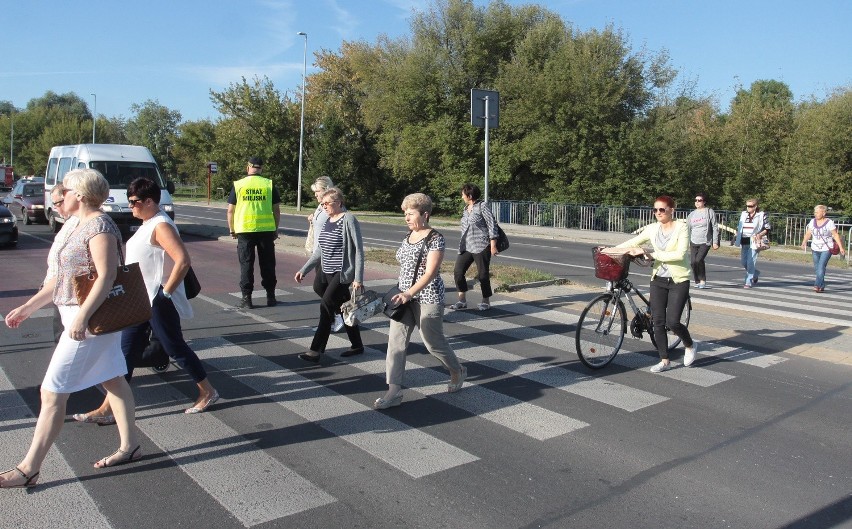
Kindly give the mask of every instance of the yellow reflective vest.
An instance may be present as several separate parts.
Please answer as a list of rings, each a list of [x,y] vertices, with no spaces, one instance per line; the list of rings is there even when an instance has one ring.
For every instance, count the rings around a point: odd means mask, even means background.
[[[249,175],[235,182],[236,203],[234,211],[234,229],[235,233],[265,232],[276,231],[273,212],[272,195],[273,191],[271,179],[258,175]]]

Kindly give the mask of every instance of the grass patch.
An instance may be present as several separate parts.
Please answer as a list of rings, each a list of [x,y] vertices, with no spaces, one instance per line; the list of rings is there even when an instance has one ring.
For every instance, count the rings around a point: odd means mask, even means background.
[[[492,262],[490,266],[490,272],[493,290],[497,292],[509,291],[511,286],[525,283],[555,280],[554,275],[537,270],[499,264]],[[398,266],[395,250],[375,249],[370,249],[365,252],[365,260],[395,267]],[[454,261],[445,259],[441,264],[441,274],[453,274]],[[476,276],[476,268],[474,264],[468,271],[468,280],[473,280]]]

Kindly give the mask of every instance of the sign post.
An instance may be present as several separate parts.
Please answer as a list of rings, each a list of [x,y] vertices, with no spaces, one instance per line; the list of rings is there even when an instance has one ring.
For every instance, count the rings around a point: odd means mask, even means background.
[[[218,172],[218,166],[216,162],[208,162],[207,166],[208,170],[207,193],[207,201],[209,206],[211,199],[211,187],[212,175]]]
[[[496,91],[471,89],[471,125],[485,129],[484,189],[484,201],[488,203],[489,197],[489,133],[491,128],[497,128],[499,123],[499,93]]]

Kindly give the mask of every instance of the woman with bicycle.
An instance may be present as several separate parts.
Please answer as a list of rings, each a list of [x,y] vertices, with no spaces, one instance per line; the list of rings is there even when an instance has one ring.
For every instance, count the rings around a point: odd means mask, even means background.
[[[653,209],[657,222],[646,226],[638,236],[618,245],[613,249],[608,249],[606,253],[626,253],[632,256],[648,255],[654,259],[650,287],[650,304],[653,326],[653,334],[661,361],[649,370],[655,374],[672,369],[668,354],[667,327],[674,334],[681,339],[685,346],[684,366],[689,366],[694,362],[697,344],[692,338],[686,326],[681,323],[680,318],[688,299],[690,284],[689,278],[690,268],[688,256],[690,240],[688,224],[684,221],[674,219],[675,202],[670,196],[664,195],[656,198]],[[648,253],[639,245],[651,243],[653,251]]]

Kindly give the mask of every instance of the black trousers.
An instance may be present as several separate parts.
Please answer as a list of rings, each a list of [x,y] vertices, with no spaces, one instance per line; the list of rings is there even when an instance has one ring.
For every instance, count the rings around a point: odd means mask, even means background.
[[[454,269],[454,281],[458,292],[468,292],[468,287],[465,275],[470,266],[475,263],[477,267],[477,278],[480,283],[483,298],[490,298],[493,294],[490,279],[490,275],[489,271],[491,255],[490,244],[484,251],[476,254],[466,251],[459,254],[456,261]]]
[[[269,296],[273,294],[277,283],[276,276],[275,242],[276,232],[257,232],[255,233],[238,233],[238,257],[240,265],[240,290],[244,296],[250,296],[254,289],[254,274],[255,250],[257,255],[261,278],[261,284]]]
[[[680,319],[689,295],[690,282],[687,280],[680,283],[675,283],[669,278],[654,278],[650,285],[650,306],[652,315],[653,331],[659,355],[662,360],[668,359],[668,341],[666,326],[681,339],[685,347],[692,347],[693,341],[687,327],[680,323]]]
[[[693,280],[697,283],[702,281],[706,281],[706,274],[705,259],[709,251],[710,247],[708,244],[702,244],[698,245],[690,243],[691,264],[693,273]]]
[[[331,331],[331,326],[336,314],[339,314],[342,304],[351,298],[350,284],[340,284],[340,273],[328,274],[323,273],[321,269],[317,269],[313,286],[315,293],[321,298],[319,322],[310,347],[311,351],[324,353]],[[358,325],[351,327],[343,324],[352,348],[362,348],[363,344]]]
[[[161,343],[167,354],[198,383],[207,378],[206,371],[197,355],[186,342],[182,334],[180,317],[171,299],[164,297],[162,285],[152,303],[152,317],[148,322],[122,330],[121,346],[127,363],[128,372],[125,378],[130,381],[135,367],[132,363],[132,359],[140,355],[148,344],[149,330],[153,329],[153,334]]]

